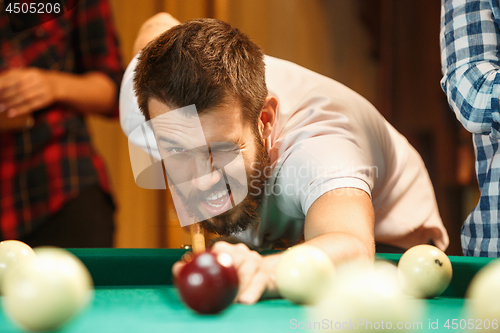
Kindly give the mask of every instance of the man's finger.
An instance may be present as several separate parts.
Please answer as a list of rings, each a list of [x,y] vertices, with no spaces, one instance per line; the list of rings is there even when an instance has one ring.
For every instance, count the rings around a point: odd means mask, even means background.
[[[172,267],[172,273],[175,279],[178,276],[181,270],[185,265],[187,263],[180,261],[179,261],[175,263],[174,264]]]
[[[248,304],[252,304],[258,301],[265,290],[267,286],[267,275],[262,270],[263,257],[258,253],[249,249],[248,247],[240,243],[235,245],[224,242],[217,242],[212,248],[213,251],[217,253],[229,253],[233,259],[233,263],[237,271],[239,280],[239,288],[236,300]]]
[[[42,95],[39,94],[34,97],[30,99],[25,100],[23,103],[13,108],[10,108],[7,112],[7,116],[10,117],[20,116],[21,115],[31,113],[45,106],[45,101]]]
[[[246,260],[246,256],[251,252],[255,252],[250,250],[247,246],[241,243],[235,244],[231,244],[224,241],[219,241],[212,246],[211,250],[216,253],[227,253],[232,257],[233,261],[233,265],[237,268]]]
[[[5,88],[0,88],[0,103],[2,103],[7,99],[11,98],[13,96],[17,95],[21,86],[21,81],[19,80],[20,81],[16,81],[8,86],[3,87]]]
[[[261,297],[265,291],[268,283],[268,277],[264,272],[260,271],[254,275],[252,280],[250,284],[237,296],[237,301],[244,304],[255,304]]]
[[[37,81],[29,80],[19,80],[17,84],[11,86],[0,92],[0,103],[4,104],[8,104],[10,99],[21,96],[29,95],[33,96],[33,92],[40,90],[38,86],[39,83]]]
[[[5,105],[5,109],[18,108],[32,100],[36,98],[42,98],[40,91],[39,91],[35,89],[23,89],[23,91],[19,91],[17,94],[13,95],[8,98],[2,100],[1,104]]]
[[[5,90],[13,86],[20,84],[21,78],[21,74],[20,70],[10,70],[0,74],[0,94]]]
[[[260,268],[261,260],[260,255],[255,252],[249,252],[239,266],[235,266],[237,271],[239,279],[239,289],[238,294],[240,294],[248,288],[248,286],[252,284],[256,274],[259,272]]]

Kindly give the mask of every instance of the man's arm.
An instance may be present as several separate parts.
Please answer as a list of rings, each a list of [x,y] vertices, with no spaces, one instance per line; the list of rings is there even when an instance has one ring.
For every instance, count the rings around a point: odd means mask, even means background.
[[[61,103],[83,113],[109,113],[113,111],[116,101],[116,84],[105,74],[98,72],[91,72],[81,75],[33,68],[28,68],[8,70],[0,75],[0,112],[7,112],[7,117],[13,117],[33,112],[56,103]]]
[[[147,20],[141,27],[139,31],[133,47],[133,54],[136,54],[143,48],[152,40],[162,33],[174,26],[180,24],[180,22],[168,13],[158,13]]]
[[[340,188],[328,192],[319,197],[310,207],[306,217],[304,235],[306,243],[319,247],[331,258],[334,263],[337,263],[353,259],[364,259],[373,260],[375,252],[374,233],[374,212],[371,199],[367,193],[359,189],[353,188]]]
[[[498,50],[500,43],[500,36],[496,22],[500,17],[500,11],[497,1],[478,0],[472,1],[442,0],[441,32],[440,36],[443,79],[441,81],[442,87],[448,98],[448,102],[455,113],[458,119],[469,132],[490,135],[495,138],[500,138],[499,96],[500,92],[500,72]],[[495,8],[490,8],[492,3]]]
[[[305,235],[306,243],[317,247],[324,251],[336,265],[348,260],[373,260],[375,251],[374,240],[374,212],[369,195],[364,191],[353,188],[340,188],[324,194],[312,204],[306,216]],[[252,304],[258,301],[264,293],[267,296],[277,296],[277,290],[275,276],[275,270],[282,254],[271,255],[262,257],[257,252],[252,251],[242,244],[235,245],[224,242],[218,242],[213,246],[212,250],[218,253],[227,253],[232,256],[240,281],[240,288],[236,300],[241,303]],[[176,277],[184,264],[178,261],[173,268],[173,273]]]
[[[336,265],[349,260],[373,260],[375,252],[374,233],[374,212],[370,197],[366,192],[355,188],[340,188],[325,193],[314,202],[309,209],[306,216],[304,234],[306,244],[316,246],[328,255],[332,261]],[[267,256],[259,258],[251,250],[247,255],[235,260],[240,266],[239,273],[242,281],[237,301],[250,304],[257,302],[263,294],[271,296],[278,295],[275,278],[275,270],[282,254]],[[260,264],[259,268],[253,268],[252,264]],[[234,253],[228,249],[222,248],[228,253]],[[251,262],[246,262],[244,267],[241,263],[246,260]]]

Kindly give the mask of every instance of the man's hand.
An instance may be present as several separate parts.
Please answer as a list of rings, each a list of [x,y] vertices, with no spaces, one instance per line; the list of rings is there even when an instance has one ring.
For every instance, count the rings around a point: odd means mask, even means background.
[[[281,255],[272,255],[263,257],[255,251],[253,251],[243,244],[236,244],[236,245],[221,241],[219,241],[212,246],[212,251],[219,253],[227,253],[232,257],[234,265],[238,273],[239,281],[239,290],[235,300],[240,303],[253,304],[257,302],[265,292],[267,296],[277,296],[277,290],[275,282],[275,270]],[[176,262],[172,269],[174,277],[177,277],[180,271],[185,264],[184,262]]]
[[[143,48],[152,40],[162,33],[176,25],[180,24],[180,22],[168,13],[159,13],[153,16],[143,23],[139,31],[133,47],[133,54],[136,54]]]
[[[105,114],[113,111],[116,104],[116,85],[106,74],[99,72],[90,72],[83,74],[77,74],[40,69],[35,67],[13,69],[0,73],[0,112],[7,112],[7,117],[14,117],[31,113],[56,103],[61,103],[76,111],[83,113],[98,113]]]
[[[24,114],[28,114],[53,104],[57,99],[57,85],[51,72],[49,71],[36,68],[22,68],[20,69],[13,69],[0,73],[0,112],[7,112],[7,117],[13,117]]]

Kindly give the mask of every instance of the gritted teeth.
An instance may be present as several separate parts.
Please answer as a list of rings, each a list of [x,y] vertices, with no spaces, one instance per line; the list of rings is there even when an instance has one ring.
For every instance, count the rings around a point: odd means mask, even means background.
[[[206,197],[207,203],[210,200],[215,200],[222,197],[228,194],[228,192],[227,190],[224,190],[220,191],[211,193],[211,195]]]

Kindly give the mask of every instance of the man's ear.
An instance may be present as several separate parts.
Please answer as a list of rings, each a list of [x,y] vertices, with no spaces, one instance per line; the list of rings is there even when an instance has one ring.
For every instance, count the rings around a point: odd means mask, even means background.
[[[275,122],[277,109],[278,105],[278,101],[276,97],[272,96],[267,96],[264,105],[261,111],[259,121],[259,129],[261,133],[263,139],[266,139],[270,135]]]

